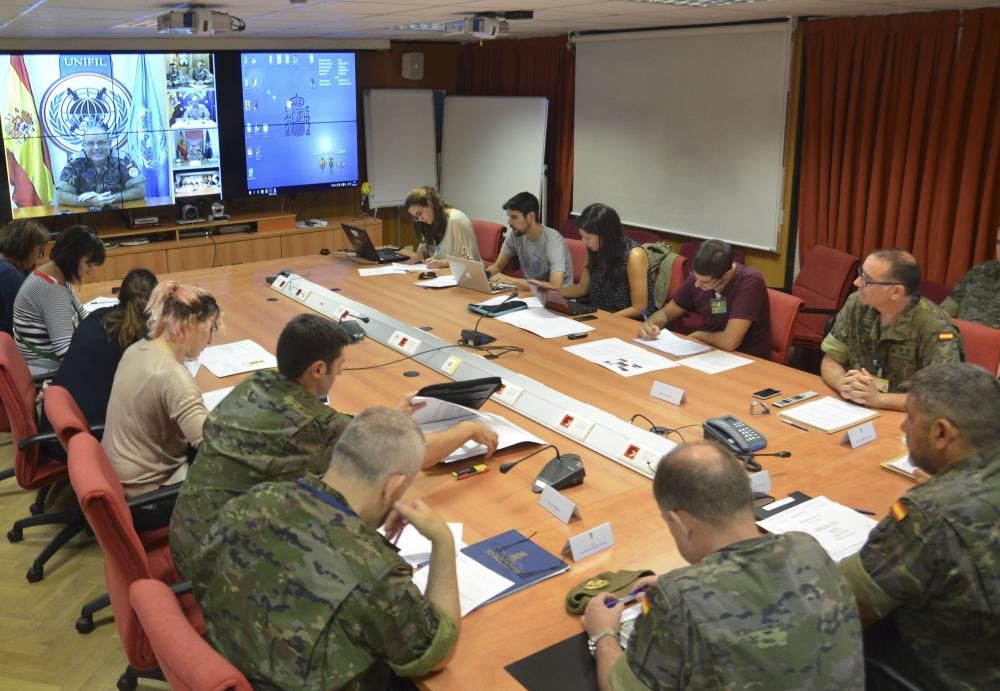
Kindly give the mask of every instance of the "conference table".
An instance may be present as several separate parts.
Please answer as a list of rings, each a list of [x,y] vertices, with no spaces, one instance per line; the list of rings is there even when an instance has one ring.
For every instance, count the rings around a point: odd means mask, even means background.
[[[478,458],[420,472],[407,495],[423,499],[445,519],[464,524],[463,539],[468,545],[514,528],[556,555],[570,537],[610,521],[615,541],[613,547],[571,564],[570,570],[473,612],[463,619],[455,655],[444,670],[419,680],[420,687],[432,689],[466,689],[472,684],[489,689],[521,688],[503,667],[582,631],[578,617],[565,612],[564,598],[573,585],[604,570],[649,569],[659,573],[684,565],[654,502],[650,479],[490,399],[482,409],[503,416],[566,453],[580,453],[587,471],[584,484],[562,491],[579,508],[580,516],[565,524],[541,507],[529,486],[554,451],[543,451],[505,474],[496,471],[500,462],[518,459],[536,448],[522,445],[499,453],[487,462],[491,471],[457,482],[450,473],[483,461]],[[630,342],[636,335],[638,322],[599,311],[585,340],[545,339],[494,319],[484,319],[479,328],[497,338],[496,345],[517,345],[525,351],[504,354],[496,363],[626,420],[639,413],[659,425],[678,430],[673,441],[702,439],[701,423],[708,418],[732,413],[767,437],[767,451],[790,450],[791,458],[758,458],[773,482],[770,494],[779,499],[796,490],[883,515],[894,500],[913,484],[880,468],[880,463],[905,453],[898,412],[884,412],[873,421],[878,438],[854,450],[842,441],[842,435],[797,429],[780,421],[775,414],[750,416],[751,393],[770,386],[781,390],[781,398],[809,390],[832,395],[819,377],[764,360],[713,375],[682,366],[627,378],[562,350],[565,346],[614,337]],[[224,324],[213,342],[224,343],[250,338],[273,353],[280,330],[291,317],[311,310],[271,289],[264,279],[286,269],[314,283],[451,342],[476,322],[466,305],[490,297],[461,287],[434,290],[415,287],[416,274],[360,277],[360,265],[342,255],[277,260],[171,274],[170,278],[211,290],[222,308]],[[330,391],[330,404],[343,412],[357,412],[372,405],[394,405],[404,395],[431,384],[449,381],[445,375],[369,338],[347,349],[345,368]],[[217,379],[203,366],[195,378],[204,392],[234,386],[247,374]],[[686,398],[679,406],[650,396],[654,380],[685,389]],[[81,300],[110,294],[117,281],[84,285]],[[466,357],[479,357],[472,351],[455,349]]]

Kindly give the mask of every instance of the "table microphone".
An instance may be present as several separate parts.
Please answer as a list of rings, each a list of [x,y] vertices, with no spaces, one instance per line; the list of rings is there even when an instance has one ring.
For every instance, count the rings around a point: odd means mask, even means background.
[[[550,448],[555,450],[556,456],[547,463],[539,473],[532,486],[532,491],[539,494],[546,486],[550,486],[554,489],[558,490],[582,484],[585,476],[585,471],[580,455],[571,453],[561,454],[553,443],[542,447],[522,458],[515,461],[502,464],[499,469],[501,473],[505,474],[520,463],[545,450]]]
[[[347,332],[351,344],[360,342],[365,338],[366,334],[364,330],[357,321],[353,320],[344,322],[348,315],[365,323],[370,323],[370,318],[362,315],[353,313],[345,309],[337,324]]]
[[[792,456],[791,451],[778,451],[780,452],[766,453],[736,453],[735,455],[739,457],[748,457],[771,456],[783,458],[787,458]]]
[[[487,314],[481,314],[477,320],[472,330],[462,329],[460,336],[460,343],[467,346],[476,347],[482,346],[494,342],[497,338],[478,330],[479,324]],[[518,289],[514,289],[502,302],[494,307],[498,307],[518,296]]]

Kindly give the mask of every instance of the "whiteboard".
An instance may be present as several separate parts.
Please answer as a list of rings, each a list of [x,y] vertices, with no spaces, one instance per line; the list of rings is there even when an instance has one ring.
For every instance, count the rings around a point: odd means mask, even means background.
[[[506,223],[506,213],[502,209],[503,204],[517,193],[528,191],[543,200],[544,166],[548,102],[547,98],[446,96],[445,100],[441,172],[441,192],[449,204],[465,213],[471,218]]]
[[[724,239],[742,246],[775,251],[780,227],[783,191],[783,155],[792,30],[784,23],[577,37],[573,204],[575,214],[594,201],[614,206],[625,223],[692,237]]]
[[[433,90],[387,89],[373,89],[364,91],[364,105],[367,178],[372,187],[370,208],[401,206],[409,192],[417,186],[437,184],[436,149],[433,97]]]

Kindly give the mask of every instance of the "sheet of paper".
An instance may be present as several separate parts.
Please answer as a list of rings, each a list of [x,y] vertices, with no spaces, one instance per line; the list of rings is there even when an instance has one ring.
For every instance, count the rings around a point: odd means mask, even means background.
[[[752,364],[753,360],[724,351],[717,350],[679,360],[679,364],[710,374],[720,373],[743,365]]]
[[[425,263],[406,264],[404,263],[395,262],[390,265],[396,269],[405,272],[423,272],[428,270],[428,269]]]
[[[530,443],[544,444],[542,440],[499,415],[476,410],[439,399],[418,396],[411,399],[415,402],[426,402],[426,405],[415,413],[412,418],[425,434],[447,430],[464,421],[477,421],[490,427],[498,436],[498,450],[523,443]],[[477,456],[486,452],[486,446],[470,440],[450,453],[442,462],[449,463]]]
[[[424,280],[416,281],[414,285],[424,288],[441,288],[455,286],[457,285],[457,279],[452,275],[447,275],[443,276],[439,276],[436,278]]]
[[[401,533],[395,544],[401,557],[414,567],[419,567],[427,563],[430,559],[432,548],[431,542],[417,531],[412,525],[407,525]],[[448,526],[454,538],[456,551],[466,546],[462,540],[463,532],[463,524],[448,522]],[[379,528],[379,532],[384,535],[384,528]]]
[[[802,423],[829,432],[859,424],[873,417],[873,411],[867,408],[850,403],[834,397],[827,396],[818,400],[806,403],[780,413],[782,418]]]
[[[206,392],[203,393],[203,400],[206,407],[210,412],[232,391],[234,387],[228,387],[222,389]]]
[[[461,552],[456,553],[456,563],[461,615],[464,617],[477,608],[502,592],[513,586],[514,582],[492,571]],[[413,576],[413,582],[422,593],[426,593],[427,584],[430,568],[426,567],[416,571]]]
[[[531,308],[496,317],[497,321],[501,321],[531,332],[544,338],[553,338],[592,331],[594,327],[554,313],[541,307]]]
[[[682,339],[666,329],[661,329],[656,339],[649,339],[635,338],[634,342],[659,351],[675,357],[682,357],[710,351],[712,346],[693,340]]]
[[[82,305],[82,308],[89,314],[101,308],[116,306],[119,302],[118,298],[112,297],[105,297],[101,296],[93,299]]]
[[[197,359],[186,359],[183,364],[187,370],[191,373],[192,377],[196,377],[201,365],[200,359],[196,358]]]
[[[543,440],[521,428],[500,415],[489,413],[479,412],[479,421],[484,423],[498,434],[498,450],[523,443],[545,444]],[[449,463],[477,456],[486,453],[487,447],[470,440],[448,455],[442,462]]]
[[[252,340],[248,339],[240,341],[205,348],[200,355],[199,360],[217,377],[225,377],[240,373],[276,367],[276,357]]]
[[[563,349],[588,361],[599,365],[624,377],[631,377],[654,371],[677,367],[675,362],[637,346],[617,338],[608,338],[601,340],[565,347]]]
[[[484,301],[475,304],[482,306],[492,306],[500,304],[508,300],[516,300],[524,302],[528,308],[537,307],[541,309],[542,305],[536,297],[523,297],[519,296],[515,298],[510,298],[509,293],[507,294],[501,294]]]
[[[835,561],[839,561],[859,551],[866,541],[871,530],[877,525],[876,521],[844,505],[834,502],[821,495],[756,523],[767,532],[778,534],[795,531],[804,532],[814,537]]]
[[[365,277],[395,274],[405,274],[406,270],[398,269],[393,263],[393,265],[368,268],[359,268],[358,272],[360,276]]]
[[[886,462],[882,464],[883,466],[910,477],[915,477],[917,467],[911,462],[909,454],[905,454],[897,458]]]

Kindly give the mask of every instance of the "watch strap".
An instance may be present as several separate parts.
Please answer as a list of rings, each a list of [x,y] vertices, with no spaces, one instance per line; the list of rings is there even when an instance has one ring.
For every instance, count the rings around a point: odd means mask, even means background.
[[[597,643],[604,638],[613,637],[617,640],[618,631],[606,629],[595,634],[588,639],[588,648],[592,656],[596,656]]]

